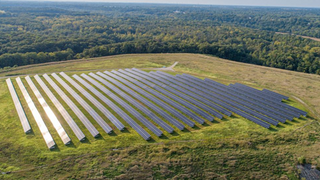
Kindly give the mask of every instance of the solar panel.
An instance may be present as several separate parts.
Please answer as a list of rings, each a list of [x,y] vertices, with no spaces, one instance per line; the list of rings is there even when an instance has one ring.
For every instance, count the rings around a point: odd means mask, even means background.
[[[155,135],[160,136],[163,134],[161,130],[151,123],[142,115],[128,104],[124,101],[118,97],[113,94],[109,93],[109,97],[113,99],[123,107],[135,117],[148,128],[152,131]],[[107,98],[103,94],[98,91],[92,86],[85,81],[83,79],[76,75],[73,75],[73,77],[77,80],[83,85],[87,88],[100,99],[106,104],[110,106],[112,108],[111,106],[116,106],[114,103]],[[130,119],[128,120],[134,121],[134,120],[129,117]],[[118,113],[120,109],[123,113],[124,113],[119,107]],[[110,103],[111,101],[112,105]],[[115,110],[117,109],[115,108],[114,108]]]
[[[284,110],[283,106],[282,108],[277,105],[273,104],[276,102],[266,102],[266,101],[256,97],[250,96],[252,95],[244,94],[246,96],[249,98],[253,99],[261,103],[261,102],[267,105],[276,109],[283,109],[282,112],[283,112],[290,115],[297,117],[301,116],[300,115],[291,111],[290,111],[287,109]],[[208,90],[211,90],[203,83],[207,83],[204,81],[202,81],[200,82],[196,80],[195,79],[192,83],[202,87]],[[240,88],[239,90],[238,88],[231,85],[227,87],[231,88],[229,87],[234,88],[238,91],[235,92],[243,95],[244,92],[242,92]],[[189,79],[183,76],[179,75],[176,76],[180,78],[181,79],[189,81],[187,80],[190,80]],[[190,81],[188,82],[192,82]]]
[[[52,137],[43,120],[39,112],[36,107],[27,91],[22,82],[20,78],[19,77],[15,79],[23,95],[34,118],[37,124],[44,139],[49,149],[54,149],[55,147],[55,143]]]
[[[66,74],[62,73],[59,73],[69,82],[77,89],[88,99],[107,117],[120,131],[124,130],[125,126],[107,109],[97,100],[85,90],[78,84],[68,76]],[[118,111],[119,109],[114,103],[105,97],[100,95],[103,95],[101,94],[98,95],[100,96],[99,99],[103,99],[111,108],[117,110],[118,113],[123,113],[122,110]],[[110,126],[108,125],[102,119],[103,123],[100,123],[104,126]],[[91,86],[88,84],[91,89],[88,90],[92,91],[95,91],[95,89]]]
[[[233,110],[234,113],[239,115],[249,120],[254,122],[259,125],[268,129],[270,128],[270,124],[267,123],[260,120],[241,111],[236,109]]]
[[[229,94],[235,97],[245,103],[250,103],[250,105],[260,109],[262,109],[265,111],[267,111],[275,115],[280,117],[279,119],[283,119],[281,117],[282,117],[291,121],[294,117],[294,116],[287,114],[283,110],[279,109],[275,109],[264,104],[256,101],[246,96],[243,96],[236,91],[237,90],[232,89],[225,85],[221,86],[223,85],[215,84],[218,83],[212,80],[206,79],[205,78],[205,83],[211,91],[216,92],[214,91],[224,92]]]
[[[136,78],[139,78],[140,81],[154,88],[158,91],[164,94],[174,100],[178,102],[182,105],[188,108],[197,113],[208,120],[211,121],[213,120],[213,117],[209,114],[199,108],[198,106],[202,106],[201,102],[199,102],[185,95],[178,92],[164,83],[158,80],[149,77],[149,74],[147,75],[143,73],[135,71],[129,70],[131,69],[126,69],[126,71],[130,73],[135,75]],[[219,113],[214,110],[204,106],[208,111],[216,115],[217,115],[217,117],[221,119],[223,116]],[[193,113],[192,112],[188,110],[190,112],[183,112],[188,115],[202,124],[200,121],[205,121],[195,119],[195,117],[192,117]],[[180,107],[182,108],[182,113],[184,108],[185,107]],[[214,107],[212,106],[208,105],[210,106],[208,107]]]
[[[158,79],[156,80],[161,82],[162,83],[157,83],[162,87],[175,94],[180,96],[187,100],[194,103],[194,104],[200,106],[198,107],[203,107],[209,109],[207,110],[211,110],[206,107],[202,105],[205,104],[210,107],[214,108],[228,116],[231,116],[232,113],[221,107],[209,101],[198,95],[194,94],[194,92],[181,90],[180,87],[176,86],[161,78],[157,77],[157,75],[150,73],[144,77],[151,81],[153,82],[157,82],[156,81],[152,79]],[[216,114],[218,112],[214,111],[213,111],[220,119],[223,117],[220,113]],[[213,102],[215,102],[216,103],[214,99]],[[137,73],[140,72],[139,70]],[[179,90],[180,92],[176,91]],[[183,92],[184,94],[180,93]],[[188,95],[183,95],[186,94]]]
[[[54,73],[52,74],[51,74],[66,90],[70,93],[83,108],[90,114],[97,123],[101,126],[103,130],[109,134],[112,133],[112,129],[101,117],[88,103],[84,100],[68,85],[56,74]]]
[[[54,113],[45,100],[39,91],[34,84],[29,76],[25,77],[25,78],[30,87],[38,100],[40,104],[44,110],[47,116],[53,125],[58,134],[65,145],[68,144],[70,144],[71,140],[67,134],[59,121]]]
[[[237,83],[235,83],[235,86],[240,87],[242,89],[244,89],[256,95],[260,95],[260,96],[264,97],[270,101],[282,102],[280,101],[283,99],[279,99],[276,97],[272,96],[268,94],[266,94],[259,90],[248,86],[243,84]],[[268,99],[269,98],[271,99]]]
[[[151,108],[159,114],[164,117],[172,124],[178,128],[179,130],[183,130],[185,128],[183,124],[182,124],[167,113],[158,107],[156,106],[148,100],[143,97],[134,91],[125,86],[119,82],[113,79],[114,78],[120,81],[130,83],[125,80],[119,77],[114,75],[115,74],[110,73],[111,78],[105,74],[98,72],[97,74],[104,78],[113,83],[129,94],[131,95]],[[155,101],[154,103],[156,103]]]
[[[170,78],[171,77],[175,77],[175,76],[165,73],[161,71],[156,71],[156,73],[157,73]],[[135,68],[134,70],[136,70]],[[151,71],[150,73],[152,73]]]
[[[233,85],[239,88],[244,91],[245,91],[253,96],[259,97],[259,98],[273,102],[280,102],[283,100],[281,99],[277,99],[279,98],[272,97],[267,94],[260,93],[262,92],[254,88],[251,88],[251,87],[238,83],[236,83]]]
[[[62,116],[68,124],[78,139],[78,140],[82,141],[85,140],[85,136],[84,134],[69,114],[62,105],[51,91],[41,79],[38,75],[34,76],[34,77],[38,83],[44,91],[55,106],[58,110]]]
[[[23,129],[25,133],[30,133],[31,131],[31,127],[29,123],[24,110],[19,99],[14,87],[10,78],[9,77],[6,81],[7,85],[13,101],[15,106],[15,108],[18,114],[18,116],[22,125]]]
[[[171,105],[187,115],[201,124],[205,123],[204,122],[204,120],[189,110],[184,108],[187,107],[195,111],[198,109],[198,108],[187,101],[186,101],[178,96],[167,91],[159,86],[158,86],[143,79],[138,76],[135,75],[128,72],[120,71],[120,70],[118,71],[122,72],[127,75],[137,79],[138,80],[148,85],[154,89],[171,98],[171,99],[167,98],[168,97],[165,97],[166,101],[167,102]],[[206,113],[206,115],[210,116],[209,117],[208,120],[211,121],[213,120],[213,117]],[[174,100],[181,103],[179,104],[175,102],[171,100],[172,99]],[[159,98],[163,99],[160,95],[160,97],[158,96]],[[179,105],[181,104],[186,107]],[[201,109],[200,116],[202,111],[204,113]],[[206,117],[205,114],[204,117]],[[148,77],[143,77],[146,78]]]
[[[92,99],[93,104],[112,122],[120,131],[124,130],[125,126],[107,109],[98,101],[92,96],[88,94],[87,93],[85,97],[86,97],[91,101]],[[84,83],[91,92],[94,92],[94,94],[97,94],[99,99],[101,100],[110,107],[114,110],[119,114],[124,113],[122,110],[119,110],[120,108],[107,98],[104,96],[90,85],[77,76],[75,74],[73,77],[83,84]],[[81,92],[87,92],[77,84],[69,77],[67,76],[65,77],[72,85],[77,86],[77,90],[80,87]]]
[[[223,102],[224,100],[224,99],[218,96],[214,95],[212,96],[216,98],[217,103],[223,107],[231,111],[248,119],[264,127],[268,128],[271,127],[265,124],[266,123],[262,121],[249,114],[248,112],[244,112],[237,109]],[[164,79],[172,81],[180,86],[185,88],[189,90],[193,90],[193,92],[197,93],[200,95],[206,94],[207,93],[202,90],[204,89],[194,89],[194,88],[192,85],[190,88],[190,83],[188,83],[188,86],[187,86],[177,81],[172,80],[177,78],[176,77],[172,77],[168,78],[169,77],[162,76]],[[207,95],[205,97],[211,100],[214,100]],[[241,110],[248,110],[244,108],[240,106],[241,108]],[[234,105],[232,102],[228,102],[232,105]],[[270,121],[274,123],[275,124],[277,124],[277,122]],[[187,90],[179,89],[182,91],[186,91]],[[171,85],[176,87],[175,85],[171,84]],[[160,73],[159,75],[161,76]]]
[[[210,88],[210,91],[206,91],[202,89],[200,90],[201,94],[208,98],[208,96],[207,95],[212,96],[215,95],[210,93],[213,92],[223,98],[227,98],[237,103],[236,105],[239,104],[246,107],[250,108],[250,109],[246,109],[245,107],[241,107],[241,106],[238,108],[244,108],[247,110],[245,111],[250,112],[257,115],[254,116],[257,116],[267,121],[274,121],[269,119],[271,118],[264,117],[250,110],[251,108],[252,109],[262,114],[280,121],[281,122],[285,122],[285,118],[277,116],[260,108],[244,102],[236,97],[230,96],[230,94],[224,93],[227,91],[220,91],[213,88]],[[208,84],[206,85],[212,87],[210,86],[212,85]],[[199,90],[195,90],[198,91],[199,93]],[[184,82],[187,83],[189,82]],[[203,82],[206,83],[208,82]],[[206,95],[204,94],[208,94]]]
[[[289,110],[290,111],[297,113],[299,114],[296,116],[304,115],[302,116],[306,116],[307,114],[306,112],[296,108],[280,102],[271,101],[269,98],[262,98],[264,101],[273,103],[277,105],[285,108]],[[231,86],[234,87],[235,87],[241,90],[242,91],[246,91],[244,92],[249,93],[258,94],[253,92],[256,92],[252,90],[253,88],[237,83]]]
[[[242,98],[241,96],[237,96],[237,95],[233,93],[228,91],[228,89],[224,89],[220,87],[217,87],[213,85],[207,84],[210,87],[214,87],[210,90],[213,92],[220,95],[228,98],[238,103],[256,111],[262,114],[266,115],[283,123],[286,121],[286,118],[280,115],[272,110],[270,111],[263,109],[265,108],[258,107],[261,105],[256,105],[249,103],[247,99]],[[205,83],[207,83],[206,81]]]
[[[242,105],[254,110],[260,113],[270,117],[283,123],[285,123],[286,119],[286,118],[274,114],[259,107],[253,105],[249,103],[247,103],[238,98],[237,98],[226,93],[221,92],[213,90],[213,92],[214,92],[221,95],[222,96],[226,97],[235,102]]]
[[[156,123],[167,131],[167,132],[171,133],[175,130],[163,121],[156,115],[145,107],[143,106],[137,101],[132,98],[116,87],[102,78],[92,73],[89,73],[89,75],[93,77],[112,90],[132,104],[137,108],[147,115],[151,119]],[[87,75],[85,74],[81,74],[81,76],[94,85],[110,97],[113,97],[114,95],[113,93],[96,81]]]
[[[138,86],[134,85],[135,84],[139,83],[138,82],[132,81],[133,79],[130,79],[134,84],[131,83],[128,81],[123,79],[122,81],[120,80],[122,82],[128,86],[152,100],[157,104],[163,106],[161,107],[165,106],[164,108],[166,109],[177,117],[178,117],[188,124],[189,122],[192,123],[194,123],[188,119],[183,115],[179,112],[174,109],[171,108],[173,107],[167,107],[168,105],[164,103],[164,102],[157,98],[154,97],[156,96],[151,95],[152,93],[148,94],[146,90],[147,88],[150,93],[151,89],[146,86],[139,87],[139,85]],[[115,71],[112,72],[116,74],[118,74],[113,76],[114,78],[116,77],[120,78],[120,77],[129,79],[129,77],[123,74],[119,73]],[[189,124],[189,126],[193,126],[195,124]],[[106,72],[104,73],[108,73],[110,72]],[[144,84],[139,84],[141,85],[143,85]]]
[[[244,95],[250,98],[255,100],[256,101],[267,105],[271,107],[276,109],[280,109],[287,114],[291,115],[291,116],[299,118],[301,114],[297,112],[290,110],[291,109],[289,105],[285,106],[287,105],[283,103],[280,103],[278,104],[273,101],[272,102],[265,99],[263,99],[256,97],[252,96],[246,91],[237,87],[232,84],[230,84],[229,87],[230,88],[235,90],[240,94]]]
[[[99,136],[99,132],[98,131],[89,120],[82,112],[72,101],[60,88],[47,74],[44,74],[43,76],[51,86],[59,95],[61,98],[71,109],[76,115],[79,119],[85,126],[94,138]]]
[[[277,97],[280,99],[288,100],[290,98],[288,97],[283,95],[269,90],[267,89],[263,89],[262,92],[263,93],[269,94]]]
[[[207,83],[211,83],[213,85],[224,88],[227,87],[228,87],[228,86],[217,82],[207,78],[203,80]]]
[[[112,133],[113,130],[93,108],[83,99],[68,85],[60,78],[57,74],[53,73],[52,76],[69,92],[93,118],[102,128],[105,132],[109,134]],[[74,80],[69,81],[70,79],[62,73],[59,74],[61,75],[68,81],[77,89],[88,99],[92,102],[93,102],[97,101],[89,96],[92,96],[82,88],[79,85],[72,82]]]
[[[251,92],[255,94],[254,95],[260,96],[264,98],[266,98],[273,101],[280,102],[281,102],[282,99],[277,98],[273,96],[267,95],[269,94],[264,94],[260,91],[256,89],[246,86],[245,87],[249,89],[247,90],[253,91]],[[204,81],[200,79],[195,77],[188,74],[182,74],[182,76],[195,80],[199,82],[200,81]]]
[[[248,108],[251,108],[248,110],[250,111],[250,109],[254,109],[255,111],[260,113],[264,115],[272,118],[276,118],[281,122],[285,122],[285,118],[277,112],[269,112],[270,108],[266,108],[269,109],[268,111],[260,107],[256,107],[249,103],[241,101],[243,100],[237,99],[233,99],[233,97],[232,97],[231,101],[237,101],[238,105],[240,103]],[[221,88],[221,87],[225,86],[225,85],[218,83],[215,82],[210,85],[214,85],[219,86],[220,90]],[[164,74],[166,73],[160,72],[160,74],[166,76],[164,77],[170,77],[171,80],[172,78],[172,76],[167,74],[165,75]],[[189,78],[189,80],[191,79],[195,80],[196,79],[200,81],[205,82],[197,78],[193,77],[194,78]],[[205,80],[205,81],[207,84],[209,80]],[[138,70],[134,69],[136,70],[134,71],[140,71]],[[292,120],[292,116],[291,119],[288,120]],[[253,114],[254,112],[251,111]],[[231,95],[229,94],[228,94],[229,96]],[[221,95],[220,93],[219,95]],[[275,110],[274,108],[273,110]],[[145,72],[144,73],[145,75]]]
[[[150,99],[150,98],[154,100],[152,101],[156,101],[161,104],[162,104],[162,107],[166,109],[170,112],[171,110],[171,113],[175,114],[176,117],[180,117],[178,118],[189,126],[192,127],[196,124],[190,120],[179,112],[171,107],[167,107],[169,106],[158,99],[164,100],[166,102],[167,99],[159,93],[158,93],[150,88],[149,88],[141,83],[140,83],[133,79],[128,76],[125,75],[115,71],[111,71],[115,74],[124,78],[137,85],[137,86],[129,84],[128,86],[129,86],[137,91]],[[155,98],[155,97],[148,93],[148,92],[152,93],[153,95],[157,96],[159,99]],[[147,92],[145,90],[149,91]],[[141,87],[138,87],[139,86]]]
[[[257,113],[257,112],[243,106],[230,100],[226,98],[224,98],[218,95],[215,95],[211,93],[212,94],[207,94],[210,96],[220,99],[220,100],[229,104],[247,113],[259,118],[268,122],[274,125],[277,125],[278,123],[278,122],[264,115]],[[196,85],[191,83],[191,82],[195,82],[193,80],[189,80],[189,81],[184,80],[183,82],[187,84],[192,87],[197,88],[197,89],[205,93],[207,92],[203,91],[204,86],[201,88],[198,87],[199,84]],[[180,75],[179,77],[181,77]]]
[[[149,88],[149,87],[131,78],[130,80],[134,83],[145,89],[149,92],[165,102],[169,104],[179,110],[180,110],[191,117],[197,121],[201,124],[205,123],[204,122],[204,120],[199,117],[192,112],[187,109],[179,104],[166,97],[154,90],[152,90],[155,89],[166,95],[183,104],[184,104],[186,107],[188,102],[185,101],[181,102],[181,100],[171,94],[170,93],[151,83],[148,84],[148,82],[144,80],[139,77],[133,75],[124,71],[120,70],[124,74],[130,75],[135,77],[152,87],[153,89]],[[185,123],[192,127],[194,126],[194,122],[193,122],[189,120],[185,121],[183,120]],[[208,118],[211,120],[214,118],[212,117]],[[128,78],[129,78],[129,76],[125,76]]]
[[[209,107],[213,107],[217,109],[218,109],[223,112],[228,116],[232,116],[230,112],[203,98],[191,91],[186,90],[174,85],[171,83],[169,84],[167,83],[169,82],[161,81],[168,84],[169,85],[168,86],[162,86],[171,92],[177,94],[181,97],[198,106],[214,115],[220,119],[224,118],[223,117],[221,114]],[[156,77],[154,76],[153,76],[154,78]],[[181,92],[178,92],[179,90]],[[177,89],[178,91],[176,91]],[[217,102],[216,100],[215,102]],[[182,92],[184,93],[181,93]]]
[[[218,100],[214,99],[207,100],[207,97],[202,94],[197,93],[186,89],[184,89],[180,87],[175,85],[167,80],[162,78],[155,74],[151,73],[150,74],[149,76],[158,80],[164,83],[168,86],[177,90],[184,93],[185,94],[189,95],[189,96],[194,98],[210,107],[214,108],[221,112],[222,113],[228,116],[231,116],[232,114],[231,112],[219,106],[219,104],[220,104]],[[177,81],[172,80],[173,82],[177,83],[179,82],[175,82]],[[176,91],[176,94],[180,93]]]
[[[259,90],[252,88],[248,86],[243,85],[238,83],[235,83],[240,85],[242,86],[246,89],[248,90],[255,95],[259,97],[266,98],[272,101],[278,102],[282,102],[280,101],[283,99],[279,98],[272,96],[268,95],[270,94],[265,94],[263,93]],[[182,76],[187,77],[191,79],[195,80],[199,82],[200,81],[204,81],[200,79],[195,77],[188,74],[182,74]]]

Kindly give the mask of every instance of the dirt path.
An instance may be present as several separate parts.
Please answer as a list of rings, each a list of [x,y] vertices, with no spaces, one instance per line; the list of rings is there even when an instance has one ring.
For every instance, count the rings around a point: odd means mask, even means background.
[[[320,118],[320,116],[314,111],[313,110],[313,109],[302,100],[299,98],[295,96],[292,96],[294,99],[298,101],[310,110],[314,116],[315,115],[319,120]]]
[[[174,71],[174,67],[179,63],[177,62],[174,63],[174,64],[168,67],[162,68],[140,68],[143,69],[150,70],[154,70],[169,71]]]
[[[175,62],[174,64],[166,68],[162,68],[161,70],[170,71],[175,71],[173,69],[178,63],[179,62]]]
[[[298,101],[310,110],[313,115],[318,119],[320,119],[318,114],[314,111],[313,110],[310,106],[307,105],[304,101],[299,98],[295,96],[292,96],[294,99]],[[295,132],[304,128],[312,124],[316,123],[320,124],[319,121],[313,120],[315,121],[311,121],[310,123],[305,124],[305,125],[294,130],[293,132]]]

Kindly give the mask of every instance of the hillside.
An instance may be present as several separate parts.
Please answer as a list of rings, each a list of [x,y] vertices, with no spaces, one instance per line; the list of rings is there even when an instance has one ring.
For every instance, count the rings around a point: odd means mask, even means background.
[[[12,173],[0,175],[0,178],[9,179],[32,179],[36,178],[45,179],[51,178],[62,179],[103,179],[107,178],[124,179],[132,178],[137,179],[144,179],[154,177],[159,179],[174,178],[181,179],[185,178],[200,179],[208,178],[233,179],[276,179],[283,178],[298,179],[298,172],[295,166],[299,163],[310,163],[320,167],[319,157],[316,152],[319,148],[319,106],[320,76],[241,63],[204,55],[192,54],[130,54],[89,59],[64,61],[37,65],[21,66],[0,72],[0,117],[5,120],[0,122],[0,136],[4,137],[0,144],[0,171]],[[296,119],[268,130],[238,116],[233,116],[202,125],[172,134],[166,133],[164,137],[152,137],[152,141],[144,141],[131,129],[123,133],[116,131],[114,135],[102,134],[101,138],[90,137],[83,143],[73,141],[72,145],[64,146],[61,142],[57,142],[58,148],[51,151],[44,146],[42,138],[37,130],[32,134],[26,135],[22,132],[20,123],[17,118],[13,104],[5,83],[7,77],[23,76],[64,71],[68,75],[116,69],[133,68],[138,68],[148,71],[178,62],[171,74],[187,73],[200,78],[209,78],[224,84],[239,82],[259,89],[266,88],[291,97],[285,102],[308,112],[308,117]],[[54,138],[58,136],[52,132]],[[72,131],[66,127],[67,132]],[[30,125],[35,126],[34,121]],[[71,139],[77,139],[72,135]],[[27,113],[28,118],[32,115]]]

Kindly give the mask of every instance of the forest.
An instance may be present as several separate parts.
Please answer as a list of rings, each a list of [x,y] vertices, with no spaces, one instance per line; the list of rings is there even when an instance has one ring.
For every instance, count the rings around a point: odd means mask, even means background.
[[[186,5],[149,4],[109,3],[33,2],[24,2],[0,1],[0,68],[5,68],[39,63],[122,54],[135,53],[196,53],[207,54],[236,61],[308,73],[320,74],[320,42],[296,36],[301,35],[320,38],[320,10],[315,8],[253,7]],[[289,33],[284,35],[275,32]]]

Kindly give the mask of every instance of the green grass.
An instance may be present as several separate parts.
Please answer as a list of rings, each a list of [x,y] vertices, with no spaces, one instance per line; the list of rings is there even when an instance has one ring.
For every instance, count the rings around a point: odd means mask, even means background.
[[[320,160],[316,152],[319,147],[319,140],[318,107],[319,98],[315,98],[315,94],[319,93],[320,85],[318,76],[257,66],[238,63],[207,56],[188,54],[148,54],[146,55],[124,55],[85,60],[71,61],[49,64],[35,65],[28,67],[18,67],[9,72],[1,72],[0,76],[45,73],[65,71],[69,75],[113,69],[126,68],[151,68],[168,66],[179,60],[174,72],[169,74],[187,73],[203,78],[210,78],[225,84],[240,82],[260,89],[268,88],[290,96],[290,100],[285,103],[307,111],[310,115],[306,118],[299,118],[268,130],[250,121],[238,116],[227,117],[221,120],[208,121],[203,125],[197,124],[196,128],[189,128],[185,131],[180,131],[170,134],[164,131],[164,137],[157,137],[148,130],[152,137],[151,141],[145,141],[117,115],[115,114],[129,129],[121,133],[109,120],[105,120],[116,131],[110,135],[106,134],[89,115],[72,97],[69,93],[62,88],[102,134],[101,138],[93,138],[80,121],[43,77],[42,79],[67,110],[88,138],[85,142],[78,142],[72,131],[63,120],[61,122],[66,131],[73,141],[71,145],[65,147],[48,119],[44,116],[44,120],[58,146],[56,150],[48,150],[32,116],[20,91],[17,91],[33,130],[32,134],[24,135],[4,79],[0,79],[0,135],[2,139],[0,143],[0,172],[14,171],[10,174],[0,175],[0,179],[73,179],[106,178],[129,179],[127,178],[144,179],[150,177],[161,179],[171,178],[184,179],[226,178],[231,179],[278,179],[282,176],[286,176],[292,179],[296,179],[298,174],[295,168],[298,158],[304,156],[307,162],[319,165]],[[62,119],[55,107],[33,78],[32,79],[59,119]],[[23,77],[24,83],[41,114],[45,115],[43,111]],[[100,111],[84,98],[102,117],[106,119]],[[304,104],[292,97],[302,99]],[[13,77],[14,87],[18,87]],[[114,113],[112,109],[105,105],[107,109]],[[307,84],[313,87],[307,90]],[[61,88],[62,86],[52,78]]]

